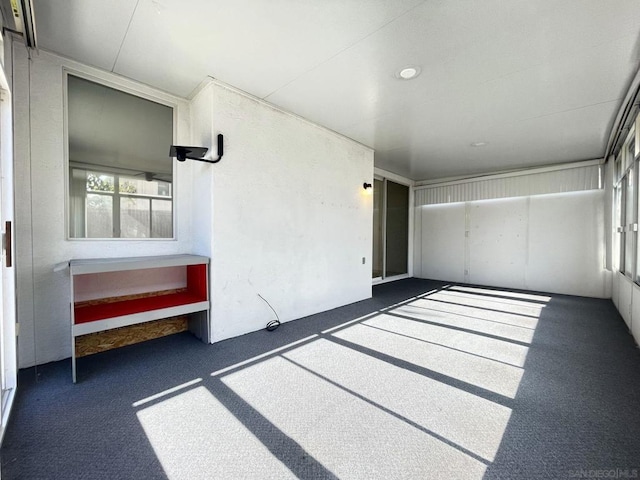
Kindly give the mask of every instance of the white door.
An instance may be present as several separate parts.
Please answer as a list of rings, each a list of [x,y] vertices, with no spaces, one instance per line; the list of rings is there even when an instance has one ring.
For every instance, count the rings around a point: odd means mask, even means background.
[[[13,145],[11,95],[4,71],[0,65],[0,230],[2,234],[2,240],[0,276],[0,384],[1,390],[0,413],[1,422],[0,427],[0,443],[3,438],[17,386],[17,348],[14,253],[13,245],[15,245],[13,232],[14,212]]]

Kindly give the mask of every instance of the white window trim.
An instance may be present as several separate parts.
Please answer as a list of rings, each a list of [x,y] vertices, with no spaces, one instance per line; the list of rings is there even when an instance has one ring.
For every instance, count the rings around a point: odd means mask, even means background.
[[[170,97],[161,97],[152,93],[151,89],[146,91],[141,88],[136,88],[129,82],[124,79],[99,77],[86,71],[65,66],[62,69],[63,80],[62,84],[63,114],[64,179],[65,193],[64,205],[65,215],[65,240],[76,242],[94,242],[98,241],[121,242],[137,241],[142,242],[174,241],[178,240],[177,236],[178,223],[178,199],[178,171],[176,162],[172,162],[172,236],[163,238],[80,238],[71,236],[70,201],[70,195],[71,191],[69,181],[70,174],[68,118],[68,76],[71,75],[126,93],[172,108],[172,119],[173,123],[172,144],[176,143],[178,128],[178,102],[170,99]]]

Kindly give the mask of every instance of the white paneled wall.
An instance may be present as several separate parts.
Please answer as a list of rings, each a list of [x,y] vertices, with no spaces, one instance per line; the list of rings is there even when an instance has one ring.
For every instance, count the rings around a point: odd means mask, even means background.
[[[464,282],[465,248],[465,204],[459,203],[416,208],[416,226],[420,225],[420,230],[416,229],[415,246],[417,264],[421,267],[414,270],[414,275],[423,278],[428,278],[447,281]]]
[[[622,273],[616,271],[613,278],[614,302],[618,310],[638,344],[640,344],[640,287]]]
[[[617,278],[617,276],[619,272],[614,272],[613,274],[612,289],[612,300],[614,304],[619,311],[620,307],[620,303],[619,299],[620,293],[619,282]]]
[[[609,298],[611,273],[605,268],[606,254],[604,238],[605,234],[604,211],[604,190],[588,191],[554,195],[542,195],[530,197],[529,215],[529,233],[527,277],[527,284],[530,289]]]
[[[624,286],[621,285],[621,289],[625,291],[624,303],[620,304],[623,308],[620,311],[629,329],[633,332],[635,337],[638,338],[637,333],[640,332],[640,289],[627,278],[622,275],[620,281]]]
[[[535,195],[591,190],[600,188],[602,180],[602,167],[599,160],[595,160],[553,167],[541,168],[456,181],[416,187],[415,196],[415,206],[469,201],[519,197]]]
[[[593,190],[580,192],[553,194],[415,207],[416,225],[420,225],[420,233],[416,235],[416,256],[419,260],[421,277],[450,281],[463,281],[470,283],[605,298],[611,297],[611,275],[604,267],[604,190]]]
[[[469,203],[469,213],[467,242],[469,246],[469,257],[467,269],[468,282],[485,285],[512,286],[525,286],[528,260],[527,244],[528,240],[528,211],[526,198],[496,200]]]
[[[632,307],[631,309],[632,313],[630,318],[628,324],[636,343],[640,345],[640,288],[634,284],[632,288]]]

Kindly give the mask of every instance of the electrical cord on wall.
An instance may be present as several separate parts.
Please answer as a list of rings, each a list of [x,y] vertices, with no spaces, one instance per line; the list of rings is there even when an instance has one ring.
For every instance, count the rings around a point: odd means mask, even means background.
[[[275,310],[267,300],[258,293],[257,295],[268,305],[275,315],[277,319],[269,321],[266,326],[266,330],[268,331],[272,331],[276,329],[280,326],[280,321],[277,313]]]

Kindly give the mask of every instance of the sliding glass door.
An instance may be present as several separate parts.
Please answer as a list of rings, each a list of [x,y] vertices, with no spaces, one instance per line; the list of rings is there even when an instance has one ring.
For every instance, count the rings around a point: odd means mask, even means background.
[[[374,197],[373,202],[374,217],[373,222],[373,251],[372,274],[373,279],[380,280],[390,277],[408,274],[409,191],[410,187],[382,178],[374,180],[373,193]]]
[[[2,248],[0,248],[0,384],[1,388],[0,407],[0,443],[3,437],[15,396],[17,385],[17,353],[15,287],[15,269],[13,268],[15,255],[12,247],[15,243],[15,237],[12,226],[14,222],[14,193],[12,108],[12,100],[4,72],[0,66],[0,228],[2,237]]]
[[[383,192],[383,180],[374,179],[373,194],[373,248],[372,277],[375,279],[382,279],[384,268],[384,215]]]

